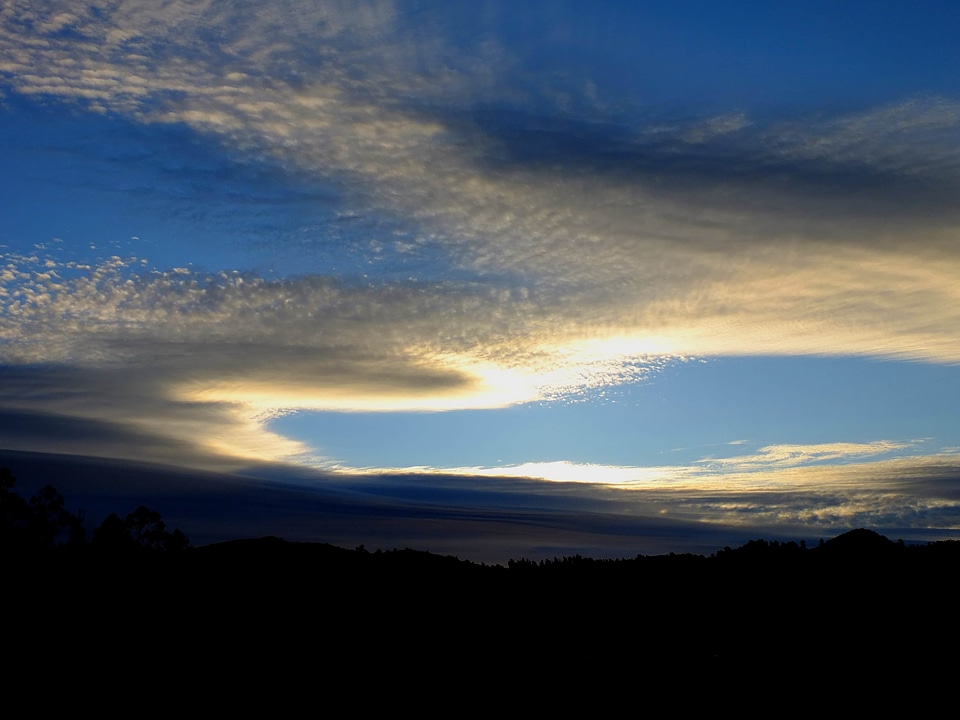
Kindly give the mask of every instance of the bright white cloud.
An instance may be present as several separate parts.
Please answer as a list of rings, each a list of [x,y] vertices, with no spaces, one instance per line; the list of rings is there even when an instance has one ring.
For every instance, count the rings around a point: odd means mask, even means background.
[[[809,484],[811,477],[819,478],[819,486],[831,486],[834,473],[843,479],[836,481],[836,487],[849,488],[850,478],[857,486],[870,483],[870,474],[891,475],[896,469],[906,467],[914,470],[925,463],[947,462],[951,468],[957,457],[956,453],[942,451],[933,455],[915,455],[863,461],[867,458],[895,455],[904,450],[914,450],[923,444],[922,440],[900,441],[880,440],[864,443],[841,442],[801,445],[780,445],[763,447],[753,454],[719,458],[704,458],[691,465],[640,466],[620,466],[562,461],[533,462],[503,466],[440,468],[339,468],[344,471],[380,474],[418,472],[490,477],[523,477],[558,482],[583,483],[639,490],[659,490],[718,493],[790,488],[796,491]],[[803,477],[782,472],[784,468],[802,471]]]

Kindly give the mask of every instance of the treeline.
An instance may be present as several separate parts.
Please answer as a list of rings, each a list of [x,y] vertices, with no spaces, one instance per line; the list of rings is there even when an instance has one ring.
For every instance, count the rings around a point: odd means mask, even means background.
[[[615,572],[619,570],[635,569],[639,566],[649,567],[655,564],[676,566],[721,568],[752,564],[768,566],[781,565],[792,567],[805,563],[828,563],[832,561],[883,562],[921,562],[926,559],[954,557],[960,563],[960,541],[948,540],[908,545],[901,538],[895,542],[876,532],[866,529],[855,529],[827,541],[821,539],[813,548],[808,548],[806,541],[751,540],[737,548],[726,547],[709,556],[686,553],[651,556],[639,555],[633,558],[599,559],[579,555],[554,557],[537,561],[523,558],[508,561],[508,569],[520,572]]]
[[[139,553],[176,553],[189,547],[189,539],[178,529],[169,532],[160,514],[142,505],[122,517],[116,513],[109,514],[88,538],[83,512],[72,513],[66,508],[64,497],[51,485],[46,485],[27,500],[14,491],[16,480],[9,468],[0,468],[0,551],[10,555],[32,555],[57,551],[62,554],[92,551],[103,553],[133,555]]]

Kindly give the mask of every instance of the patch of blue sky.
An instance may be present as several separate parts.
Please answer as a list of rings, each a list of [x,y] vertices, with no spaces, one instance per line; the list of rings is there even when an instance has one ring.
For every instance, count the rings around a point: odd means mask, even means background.
[[[875,361],[858,358],[743,357],[668,364],[649,380],[614,388],[578,403],[552,402],[521,405],[499,410],[454,411],[441,413],[298,413],[272,420],[271,429],[308,444],[324,456],[349,467],[485,467],[555,461],[630,466],[686,465],[707,458],[723,458],[749,454],[762,447],[785,444],[900,442],[923,441],[895,451],[899,454],[934,453],[957,443],[956,407],[960,404],[960,368],[931,364]]]
[[[546,0],[502,7],[499,13],[486,4],[476,17],[458,10],[443,14],[447,36],[471,38],[478,28],[489,27],[493,37],[510,49],[514,84],[546,104],[562,99],[568,111],[591,99],[593,107],[615,108],[622,116],[656,109],[692,110],[697,114],[747,109],[761,113],[832,108],[836,110],[851,109],[922,94],[956,94],[960,89],[960,54],[954,32],[960,21],[960,7],[950,2],[925,3],[923,13],[910,3],[888,0],[869,4],[803,1],[771,3],[758,0],[729,4],[698,0],[669,3],[614,2],[584,12],[583,7]]]
[[[447,278],[470,279],[471,273],[453,265],[440,243],[420,232],[415,223],[391,218],[343,195],[334,181],[283,167],[262,157],[246,156],[182,125],[133,123],[115,115],[81,112],[76,108],[47,107],[10,95],[0,112],[0,150],[6,162],[0,185],[7,209],[0,235],[4,254],[48,256],[57,261],[95,264],[112,256],[145,258],[148,269],[191,268],[204,273],[225,270],[257,273],[269,277],[315,274],[336,277],[346,283],[362,283],[371,278],[390,281],[423,280],[441,273]]]

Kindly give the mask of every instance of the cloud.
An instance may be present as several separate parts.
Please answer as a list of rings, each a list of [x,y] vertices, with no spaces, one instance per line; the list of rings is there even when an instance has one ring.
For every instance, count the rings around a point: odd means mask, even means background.
[[[741,130],[749,126],[750,122],[744,113],[740,112],[706,119],[694,126],[687,128],[678,134],[679,138],[687,142],[696,144],[703,143],[721,136]]]
[[[578,513],[587,528],[595,522],[607,528],[656,527],[658,522],[680,523],[695,538],[698,527],[745,533],[737,543],[760,534],[793,534],[793,538],[832,534],[856,527],[871,527],[918,539],[932,539],[960,530],[960,464],[955,453],[848,463],[769,469],[762,472],[705,472],[699,467],[615,468],[559,462],[504,468],[463,468],[454,470],[367,471],[360,473],[344,468],[326,479],[324,487],[338,487],[338,483],[376,499],[424,504],[430,508],[465,508],[548,513],[535,520],[535,513],[523,521],[550,525],[558,520],[549,513]]]
[[[814,123],[781,123],[767,132],[767,139],[776,154],[788,160],[817,161],[836,168],[848,166],[870,167],[897,175],[937,177],[955,183],[960,154],[956,143],[960,102],[944,98],[915,99],[862,113],[832,118],[824,118]]]
[[[793,533],[795,537],[831,534],[857,527],[885,529],[902,536],[931,539],[960,530],[960,457],[954,452],[897,456],[896,452],[920,448],[920,441],[883,441],[863,443],[834,443],[766,447],[754,454],[719,460],[707,459],[688,465],[649,467],[610,466],[559,461],[495,467],[361,469],[339,468],[347,476],[359,475],[389,495],[397,491],[404,496],[441,498],[440,488],[449,493],[481,493],[470,501],[481,502],[486,488],[495,493],[512,486],[517,494],[510,502],[515,506],[567,508],[573,503],[584,511],[617,515],[627,518],[667,518],[681,522],[740,529],[752,533]],[[405,478],[403,485],[390,486],[390,478]]]
[[[791,467],[814,463],[856,459],[864,457],[885,454],[913,447],[920,441],[902,442],[882,440],[865,443],[829,443],[798,445],[773,445],[760,448],[754,455],[702,459],[700,463],[715,469],[727,469],[737,471],[744,471]]]
[[[69,367],[47,364],[3,367],[0,377],[3,398],[0,402],[0,419],[4,448],[38,452],[60,452],[173,464],[197,468],[235,468],[253,460],[296,458],[307,454],[307,447],[268,431],[253,410],[235,403],[193,403],[169,397],[160,374],[164,370],[140,371],[126,367],[100,368]]]
[[[591,463],[577,463],[566,461],[530,462],[521,464],[493,467],[456,467],[436,469],[426,467],[382,469],[366,469],[366,473],[403,472],[412,472],[434,474],[447,474],[493,478],[498,477],[521,478],[531,478],[561,483],[581,483],[620,487],[637,487],[663,484],[686,474],[685,469],[676,467],[636,467],[614,466]],[[351,469],[347,471],[356,472],[361,469]]]
[[[385,216],[439,250],[440,260],[408,280],[344,282],[309,267],[301,276],[272,281],[250,274],[170,269],[145,274],[118,257],[79,269],[51,257],[5,258],[0,295],[0,357],[24,374],[53,367],[70,379],[43,395],[14,391],[4,402],[9,411],[122,423],[176,442],[203,442],[211,453],[274,459],[301,455],[303,447],[266,432],[262,419],[291,408],[361,411],[503,407],[636,379],[667,357],[691,355],[849,354],[944,363],[960,363],[960,258],[956,255],[959,104],[948,98],[913,99],[858,113],[758,121],[742,110],[679,122],[643,117],[615,118],[587,101],[562,115],[549,98],[512,81],[513,60],[493,35],[472,41],[419,29],[388,3],[286,3],[265,8],[232,3],[41,3],[13,0],[0,11],[0,69],[4,87],[23,96],[116,114],[131,122],[185,127],[246,162],[264,158],[290,173],[320,178],[340,192],[344,209]],[[837,458],[850,449],[791,450],[762,451],[754,466]]]
[[[960,508],[957,504],[960,474],[957,454],[947,453],[863,460],[872,455],[884,455],[895,449],[914,447],[917,443],[880,441],[872,443],[841,443],[766,448],[756,455],[730,459],[729,463],[706,462],[705,466],[690,468],[689,476],[669,486],[674,498],[661,497],[671,516],[690,519],[697,517],[706,522],[736,524],[758,528],[846,528],[862,527],[931,529],[954,532],[960,527]]]
[[[0,379],[7,387],[0,408],[8,412],[62,416],[69,426],[79,419],[116,424],[162,439],[148,456],[163,447],[186,462],[178,444],[186,443],[223,460],[302,458],[307,449],[266,430],[265,420],[289,409],[371,411],[495,407],[539,399],[569,387],[608,384],[626,372],[643,373],[640,363],[626,371],[602,352],[593,356],[549,350],[555,318],[528,294],[480,286],[401,284],[355,287],[313,276],[273,281],[233,272],[206,274],[183,269],[139,274],[139,263],[118,258],[88,269],[65,263],[49,269],[42,258],[9,258],[0,285],[0,356],[7,370]],[[145,443],[110,443],[110,452],[129,458],[147,458]],[[49,437],[31,449],[51,449]]]

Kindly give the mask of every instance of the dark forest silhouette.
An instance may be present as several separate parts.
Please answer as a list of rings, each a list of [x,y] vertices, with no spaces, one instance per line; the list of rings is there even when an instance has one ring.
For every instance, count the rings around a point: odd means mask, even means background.
[[[64,499],[52,485],[46,485],[27,501],[13,490],[16,480],[8,468],[0,468],[0,551],[6,556],[17,554],[29,556],[56,550],[76,553],[87,549],[88,541],[82,510],[75,514],[66,509]],[[178,552],[190,546],[187,538],[180,530],[168,531],[160,514],[141,505],[123,518],[112,512],[93,532],[90,547],[98,553],[129,555],[146,552]]]
[[[860,528],[808,548],[805,543],[757,540],[710,555],[674,554],[610,560],[573,556],[541,561],[511,560],[505,568],[412,550],[369,551],[267,537],[191,547],[181,531],[167,529],[159,513],[141,506],[124,516],[112,513],[87,537],[82,513],[70,513],[58,492],[48,485],[27,501],[16,494],[11,472],[0,469],[0,551],[8,622],[27,663],[49,662],[51,648],[96,646],[107,638],[137,638],[151,649],[137,661],[152,672],[167,673],[187,655],[202,655],[205,663],[278,677],[300,673],[338,673],[349,667],[391,668],[396,672],[523,675],[531,670],[600,679],[682,675],[716,682],[754,668],[813,666],[842,672],[851,662],[874,673],[939,656],[940,648],[958,639],[954,614],[955,583],[960,569],[960,541],[907,545]],[[122,656],[110,660],[111,673],[129,672]]]

